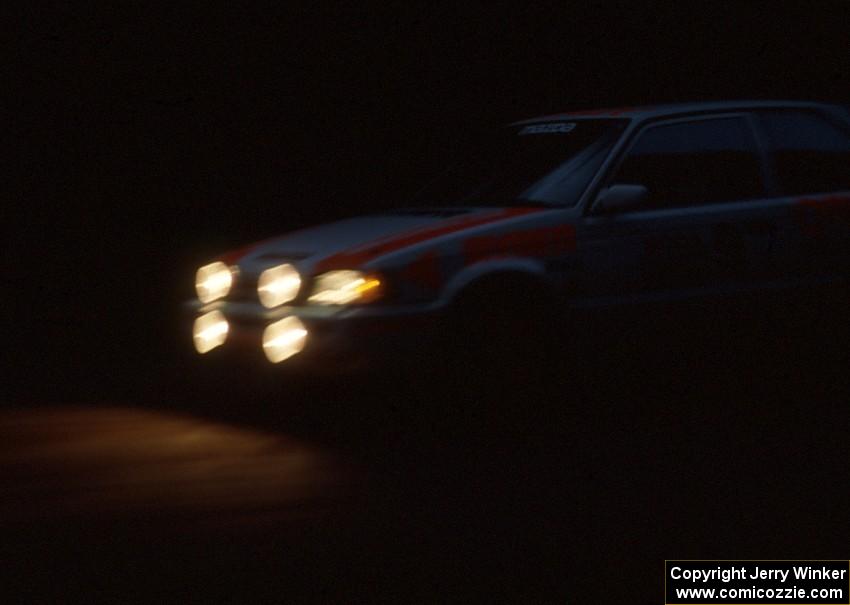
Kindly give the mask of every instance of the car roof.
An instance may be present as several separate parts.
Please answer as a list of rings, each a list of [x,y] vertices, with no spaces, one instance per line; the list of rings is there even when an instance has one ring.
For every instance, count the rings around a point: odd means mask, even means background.
[[[717,112],[765,109],[797,109],[844,110],[843,106],[807,101],[753,100],[749,101],[721,101],[682,103],[628,107],[583,110],[542,116],[516,122],[511,125],[520,125],[547,121],[569,119],[600,118],[626,118],[640,121],[654,119],[707,112]]]

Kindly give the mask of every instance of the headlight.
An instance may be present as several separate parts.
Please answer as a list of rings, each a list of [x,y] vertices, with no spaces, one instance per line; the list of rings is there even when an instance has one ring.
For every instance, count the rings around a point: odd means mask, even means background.
[[[296,316],[288,316],[267,326],[264,331],[262,344],[265,355],[272,363],[278,363],[300,352],[304,347],[307,335],[307,330],[303,323]]]
[[[215,310],[197,318],[194,323],[193,330],[193,339],[194,345],[197,351],[202,354],[208,352],[224,343],[227,338],[229,329],[229,325],[223,314],[219,310]]]
[[[339,305],[357,302],[370,302],[380,297],[383,289],[381,279],[374,275],[352,270],[336,270],[324,273],[316,277],[315,284],[309,302],[317,304]]]
[[[226,296],[230,290],[233,282],[233,275],[230,267],[222,262],[214,262],[198,269],[196,273],[195,284],[197,295],[200,301],[204,303],[208,303]]]
[[[273,308],[294,299],[297,295],[301,285],[300,275],[291,264],[283,264],[263,271],[258,282],[258,295],[262,304],[268,308]]]

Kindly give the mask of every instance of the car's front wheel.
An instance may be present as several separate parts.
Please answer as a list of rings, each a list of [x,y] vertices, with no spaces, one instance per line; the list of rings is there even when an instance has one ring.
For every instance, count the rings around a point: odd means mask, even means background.
[[[505,274],[483,279],[459,294],[450,310],[447,331],[449,353],[456,368],[472,379],[478,378],[496,382],[539,379],[552,370],[562,358],[562,333],[563,321],[554,297],[546,286],[533,279]]]

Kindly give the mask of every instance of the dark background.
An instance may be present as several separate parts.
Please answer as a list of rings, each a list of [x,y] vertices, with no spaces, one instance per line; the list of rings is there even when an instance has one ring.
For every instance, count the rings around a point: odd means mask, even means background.
[[[521,118],[574,109],[708,99],[779,98],[848,102],[847,3],[786,6],[769,3],[685,5],[670,10],[656,5],[579,4],[509,11],[441,6],[392,12],[346,9],[247,7],[236,9],[133,8],[89,14],[72,9],[22,10],[17,16],[7,88],[12,94],[5,127],[12,179],[6,194],[2,265],[7,364],[24,399],[32,394],[34,373],[41,388],[59,394],[128,381],[107,368],[119,365],[154,371],[174,348],[174,313],[179,301],[190,296],[193,268],[222,251],[297,227],[375,208],[412,191],[445,163],[446,150],[479,131]]]
[[[0,484],[0,563],[16,560],[17,580],[39,586],[58,603],[70,584],[91,601],[90,587],[107,583],[114,601],[155,602],[161,593],[214,602],[224,594],[245,603],[259,592],[277,602],[339,586],[338,602],[358,591],[400,603],[501,596],[512,602],[577,599],[661,602],[663,558],[756,558],[847,557],[847,331],[836,330],[846,298],[829,312],[813,306],[786,331],[759,307],[708,325],[713,342],[665,341],[614,331],[590,335],[599,358],[586,368],[567,367],[554,381],[505,392],[475,390],[440,401],[436,391],[409,400],[381,383],[325,403],[322,389],[288,399],[290,385],[278,382],[275,400],[234,380],[240,398],[192,401],[180,387],[191,342],[178,308],[191,295],[194,269],[221,252],[292,229],[394,203],[443,166],[448,152],[479,132],[517,119],[571,110],[711,99],[805,99],[848,103],[850,3],[640,5],[575,3],[497,12],[490,7],[436,5],[393,12],[258,5],[220,10],[139,5],[90,14],[71,8],[18,10],[6,63],[6,202],[2,206],[2,397],[0,448]],[[339,480],[355,486],[332,521],[289,520],[289,450],[265,456],[269,434],[285,442],[292,434],[360,469]],[[512,436],[482,428],[499,403],[522,423]],[[185,419],[185,443],[171,416],[148,413],[160,407],[229,424],[210,430]],[[69,521],[69,494],[92,504],[87,517]],[[648,334],[676,332],[676,324],[660,314]],[[253,510],[255,496],[278,495],[273,510]],[[216,468],[242,460],[221,485]],[[736,337],[753,319],[758,327],[747,342]],[[240,447],[256,448],[261,476]],[[547,406],[562,414],[558,423],[537,412]],[[121,493],[116,477],[140,481]],[[303,409],[316,410],[317,420],[296,420]],[[222,502],[203,500],[211,483]]]

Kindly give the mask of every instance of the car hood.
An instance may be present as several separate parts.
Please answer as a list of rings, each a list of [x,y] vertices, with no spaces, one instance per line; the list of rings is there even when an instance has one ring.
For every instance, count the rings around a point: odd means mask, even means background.
[[[483,207],[456,209],[420,209],[352,218],[300,230],[228,253],[221,258],[226,263],[239,265],[241,270],[253,273],[273,265],[286,262],[294,264],[302,270],[325,270],[337,268],[357,268],[379,257],[412,245],[475,227],[516,217],[523,214],[545,210],[538,208],[503,208]]]

